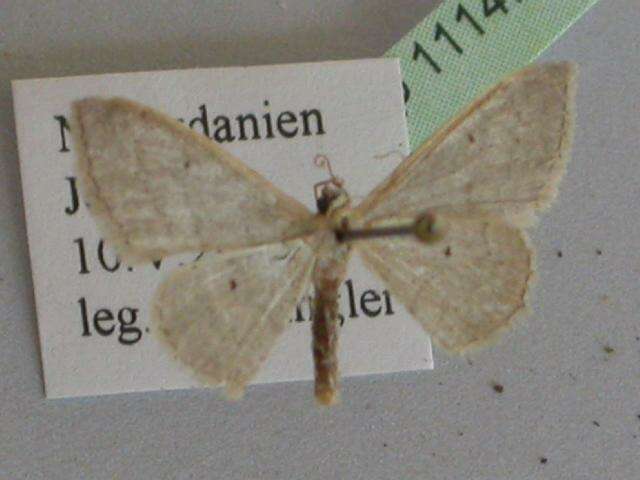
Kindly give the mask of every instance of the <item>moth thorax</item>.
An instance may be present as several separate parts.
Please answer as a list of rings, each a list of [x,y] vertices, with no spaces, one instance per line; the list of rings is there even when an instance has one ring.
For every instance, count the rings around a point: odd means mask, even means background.
[[[326,183],[320,190],[319,194],[316,198],[316,202],[319,214],[330,216],[335,212],[349,205],[350,199],[346,191],[342,188],[331,183]]]

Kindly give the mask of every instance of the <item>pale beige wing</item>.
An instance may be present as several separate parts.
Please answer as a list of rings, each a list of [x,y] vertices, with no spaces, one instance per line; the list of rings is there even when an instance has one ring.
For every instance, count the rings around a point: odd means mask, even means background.
[[[569,63],[554,63],[530,67],[503,81],[401,163],[391,176],[370,194],[357,209],[366,222],[391,217],[412,217],[429,209],[444,207],[460,211],[480,211],[506,216],[513,223],[523,226],[529,225],[535,218],[534,212],[549,205],[554,198],[568,159],[572,135],[575,68]]]
[[[311,213],[297,201],[278,190],[269,182],[204,136],[194,132],[179,122],[151,109],[124,99],[88,98],[74,103],[72,129],[77,157],[77,169],[81,189],[99,225],[101,232],[127,262],[132,263],[154,260],[170,254],[187,251],[225,250],[274,242],[299,236],[302,230],[308,230]]]
[[[312,248],[300,239],[290,242],[263,246],[240,252],[218,255],[205,255],[200,261],[177,270],[164,281],[157,291],[152,306],[153,331],[176,358],[206,384],[212,385],[225,384],[228,393],[232,398],[241,395],[245,385],[253,378],[292,316],[298,302],[310,284],[310,277],[315,257]]]
[[[358,242],[356,246],[368,268],[379,275],[390,290],[432,337],[437,345],[449,351],[460,353],[484,345],[510,326],[516,316],[526,310],[528,289],[533,273],[533,258],[524,233],[498,216],[481,218],[457,213],[438,216],[444,237],[430,246],[411,237],[399,237]]]

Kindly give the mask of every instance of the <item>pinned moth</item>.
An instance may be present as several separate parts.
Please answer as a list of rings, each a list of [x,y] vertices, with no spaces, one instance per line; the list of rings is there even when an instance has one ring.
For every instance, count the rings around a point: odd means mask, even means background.
[[[566,62],[532,66],[502,81],[411,155],[357,206],[352,206],[344,185],[334,176],[314,188],[318,210],[315,214],[208,139],[161,113],[127,100],[88,98],[73,103],[73,131],[80,188],[104,237],[128,264],[149,262],[182,252],[211,252],[194,263],[177,269],[161,282],[152,303],[153,330],[174,356],[207,385],[225,385],[229,397],[239,397],[271,350],[311,282],[315,289],[312,327],[316,398],[322,405],[336,402],[338,389],[338,289],[344,279],[350,255],[356,251],[441,348],[458,354],[487,344],[511,325],[516,317],[527,310],[527,295],[535,271],[533,255],[525,230],[533,224],[537,213],[553,202],[569,155],[573,119],[574,67]]]

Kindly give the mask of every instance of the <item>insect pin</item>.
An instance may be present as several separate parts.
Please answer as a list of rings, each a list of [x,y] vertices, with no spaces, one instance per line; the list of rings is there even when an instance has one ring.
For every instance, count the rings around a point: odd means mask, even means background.
[[[526,232],[540,212],[553,202],[569,155],[573,122],[574,68],[566,62],[531,66],[499,83],[407,158],[358,205],[352,206],[345,184],[329,168],[330,179],[313,187],[318,210],[315,214],[207,138],[155,110],[124,99],[85,98],[73,104],[73,127],[80,187],[103,236],[129,264],[149,262],[182,252],[210,252],[196,262],[174,270],[161,282],[152,302],[153,330],[175,358],[208,385],[225,385],[228,396],[239,397],[258,371],[311,283],[315,289],[312,327],[316,399],[322,404],[332,404],[338,399],[338,289],[344,279],[350,256],[356,252],[442,349],[456,354],[489,344],[527,310],[528,293],[535,269],[533,254]]]

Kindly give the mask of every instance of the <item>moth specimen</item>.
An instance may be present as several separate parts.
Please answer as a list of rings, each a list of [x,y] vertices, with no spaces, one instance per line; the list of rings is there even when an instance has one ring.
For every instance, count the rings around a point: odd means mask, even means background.
[[[343,184],[333,176],[315,187],[318,212],[314,214],[204,136],[147,107],[122,99],[87,98],[73,103],[73,131],[80,187],[104,237],[128,264],[149,262],[182,252],[212,252],[194,263],[177,269],[161,282],[152,304],[153,330],[177,359],[208,385],[224,384],[230,397],[238,397],[259,369],[312,281],[315,291],[312,325],[316,399],[326,405],[337,400],[338,287],[344,279],[350,255],[356,251],[441,348],[458,353],[487,344],[512,324],[516,316],[527,310],[527,293],[536,267],[525,229],[533,224],[536,213],[552,203],[567,162],[573,122],[574,66],[564,62],[530,67],[501,82],[406,159],[357,206],[352,206]]]

